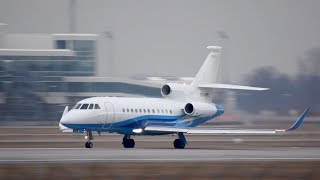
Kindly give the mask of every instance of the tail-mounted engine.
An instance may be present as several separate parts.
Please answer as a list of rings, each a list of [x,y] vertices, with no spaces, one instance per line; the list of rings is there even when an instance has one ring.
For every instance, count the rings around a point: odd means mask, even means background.
[[[162,86],[161,91],[162,96],[170,98],[185,98],[187,96],[191,97],[194,91],[195,90],[193,86],[185,84],[169,83]]]
[[[216,113],[217,111],[217,109],[215,105],[214,104],[210,104],[206,103],[194,102],[196,103],[187,103],[184,107],[183,109],[184,113],[190,116],[210,116]]]
[[[163,96],[167,96],[171,94],[172,92],[172,90],[170,86],[166,84],[164,85],[163,85],[161,89],[161,93]]]

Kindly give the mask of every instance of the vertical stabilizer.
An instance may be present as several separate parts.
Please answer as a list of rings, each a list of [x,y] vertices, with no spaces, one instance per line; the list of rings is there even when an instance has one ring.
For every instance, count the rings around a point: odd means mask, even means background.
[[[217,82],[218,78],[219,69],[220,61],[220,56],[222,48],[223,47],[217,46],[209,46],[206,48],[210,50],[210,52],[202,66],[196,76],[193,82],[192,83],[193,86],[197,86],[200,84],[212,83]]]

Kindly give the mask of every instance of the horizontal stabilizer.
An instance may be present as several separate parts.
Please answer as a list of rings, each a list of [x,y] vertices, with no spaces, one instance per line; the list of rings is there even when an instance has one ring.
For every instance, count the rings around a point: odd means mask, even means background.
[[[209,83],[211,84],[200,84],[199,87],[202,88],[211,88],[222,89],[226,89],[243,90],[250,90],[259,91],[268,90],[269,88],[256,87],[248,86],[237,85],[227,84],[213,83]]]

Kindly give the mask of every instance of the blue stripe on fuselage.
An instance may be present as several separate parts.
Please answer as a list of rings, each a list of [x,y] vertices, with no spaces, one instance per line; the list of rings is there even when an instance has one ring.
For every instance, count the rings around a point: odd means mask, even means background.
[[[139,128],[143,128],[147,126],[155,125],[162,126],[188,127],[194,127],[216,117],[221,116],[224,112],[224,110],[222,106],[218,105],[216,105],[217,109],[217,112],[211,116],[207,117],[199,117],[201,118],[191,117],[192,118],[196,118],[189,121],[181,122],[187,115],[174,116],[152,115],[141,116],[122,121],[113,123],[105,124],[62,124],[65,126],[72,129],[90,130],[104,132],[102,131],[111,132],[116,132],[122,134],[128,134],[132,133],[132,129]]]
[[[177,123],[177,121],[186,115],[175,116],[171,116],[153,115],[148,115],[146,116],[141,116],[126,120],[118,122],[113,123],[101,124],[62,124],[65,126],[72,129],[82,129],[93,130],[97,130],[99,129],[103,131],[112,128],[120,128],[124,127],[133,128],[138,128],[145,127],[148,125],[155,125],[172,126]],[[104,127],[108,127],[109,128],[104,128]]]

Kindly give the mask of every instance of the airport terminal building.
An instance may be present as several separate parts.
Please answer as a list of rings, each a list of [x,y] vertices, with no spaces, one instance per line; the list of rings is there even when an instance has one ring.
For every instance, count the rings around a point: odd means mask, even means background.
[[[9,34],[1,31],[0,36],[0,113],[1,121],[30,121],[57,122],[59,119],[63,110],[66,105],[72,106],[77,101],[86,97],[111,95],[118,96],[129,94],[153,96],[160,96],[160,90],[156,87],[145,86],[143,83],[138,83],[133,80],[122,80],[107,77],[111,67],[108,67],[108,50],[106,50],[106,39],[103,35],[95,34]]]

